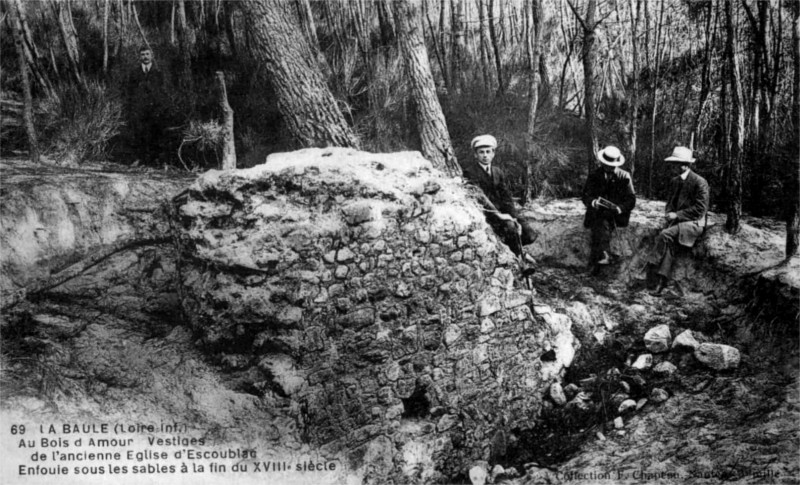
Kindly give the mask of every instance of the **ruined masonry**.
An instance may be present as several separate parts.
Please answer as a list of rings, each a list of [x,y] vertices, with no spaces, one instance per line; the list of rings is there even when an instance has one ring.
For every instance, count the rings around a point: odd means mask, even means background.
[[[572,360],[575,350],[568,317],[531,303],[531,294],[515,285],[516,262],[511,252],[494,237],[477,204],[458,180],[443,176],[416,152],[375,154],[329,147],[271,155],[263,165],[239,171],[210,171],[198,179],[178,205],[183,310],[219,363],[240,374],[239,388],[263,397],[264,402],[288,409],[308,443],[331,455],[344,456],[352,470],[368,463],[371,476],[431,479],[463,473],[471,461],[504,454],[512,429],[530,422],[538,412],[546,390]],[[540,359],[546,352],[556,360]]]

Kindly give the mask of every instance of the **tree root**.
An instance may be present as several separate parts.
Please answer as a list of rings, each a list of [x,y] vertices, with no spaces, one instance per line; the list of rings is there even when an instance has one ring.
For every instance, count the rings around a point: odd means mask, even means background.
[[[171,236],[158,236],[144,238],[126,239],[103,247],[84,259],[51,276],[39,278],[32,283],[18,290],[3,292],[0,296],[0,311],[5,311],[13,307],[29,297],[46,291],[56,287],[80,275],[116,253],[139,247],[163,244],[171,241]]]

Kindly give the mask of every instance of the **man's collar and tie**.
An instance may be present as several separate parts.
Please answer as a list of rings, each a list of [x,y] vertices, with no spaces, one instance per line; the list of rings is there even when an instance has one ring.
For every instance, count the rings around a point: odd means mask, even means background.
[[[686,180],[690,172],[690,170],[685,170],[685,171],[681,173],[680,178],[684,181]]]
[[[152,63],[148,64],[143,64],[141,65],[143,73],[148,74],[152,67]]]

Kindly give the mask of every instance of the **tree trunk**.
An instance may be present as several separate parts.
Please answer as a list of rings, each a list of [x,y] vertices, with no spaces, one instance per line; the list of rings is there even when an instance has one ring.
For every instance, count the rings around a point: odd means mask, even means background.
[[[440,0],[439,23],[439,43],[441,51],[443,75],[448,91],[453,88],[452,72],[450,71],[451,65],[451,61],[448,55],[448,44],[446,32],[446,10],[447,0]]]
[[[654,53],[655,59],[655,64],[654,71],[650,71],[653,79],[652,86],[652,104],[650,126],[650,138],[651,144],[650,163],[650,167],[648,171],[648,186],[647,191],[648,197],[653,197],[653,176],[655,165],[655,151],[656,147],[655,132],[656,118],[658,110],[658,96],[659,74],[661,66],[660,63],[663,56],[663,50],[661,46],[661,40],[663,29],[663,19],[665,7],[665,0],[661,0],[659,18],[656,27],[656,33]]]
[[[132,3],[134,2],[129,2],[129,8],[130,8],[139,33],[143,43],[148,49],[153,50],[147,38],[143,28],[139,20],[138,16],[138,12],[135,6]]]
[[[394,44],[395,38],[395,26],[392,12],[387,0],[375,0],[378,12],[378,18],[381,36],[381,46],[388,46]]]
[[[638,24],[640,20],[641,8],[641,0],[636,0],[635,11],[634,10],[633,0],[629,0],[632,30],[631,40],[632,54],[632,79],[631,100],[630,125],[629,129],[630,133],[629,153],[630,159],[630,170],[631,178],[635,180],[636,159],[637,151],[638,118],[639,104],[639,72],[638,35]]]
[[[236,156],[234,138],[234,113],[228,101],[226,89],[224,73],[221,71],[217,71],[216,76],[218,99],[218,104],[222,117],[224,129],[221,162],[221,169],[226,170],[235,169],[237,160]]]
[[[360,142],[347,124],[319,69],[318,65],[293,17],[287,15],[280,0],[253,0],[239,4],[245,17],[250,21],[253,56],[264,65],[277,99],[278,108],[293,138],[302,146],[342,146],[359,148]]]
[[[584,93],[584,105],[588,137],[587,141],[589,172],[593,169],[595,162],[595,155],[599,150],[597,123],[597,112],[595,100],[595,92],[594,67],[597,55],[596,50],[596,15],[597,5],[596,0],[589,0],[585,19],[581,18],[578,12],[569,0],[568,3],[576,17],[582,25],[584,34],[583,51]]]
[[[501,56],[494,16],[495,6],[495,0],[489,0],[488,11],[488,20],[489,32],[494,53],[495,67],[496,67],[498,84],[497,96],[500,97],[505,93],[505,85],[502,68]]]
[[[538,186],[538,181],[534,179],[533,160],[535,146],[534,141],[539,94],[539,59],[541,48],[543,18],[542,0],[530,0],[530,11],[526,12],[531,28],[528,38],[528,46],[530,70],[529,105],[526,140],[526,170],[527,182],[523,198],[523,204],[530,200],[531,194],[531,185]]]
[[[110,4],[109,5],[110,0],[104,0],[103,21],[103,61],[102,70],[104,77],[107,76],[108,72],[109,46],[108,45],[108,27]]]
[[[177,31],[179,48],[181,56],[181,61],[179,79],[178,85],[184,90],[193,91],[193,81],[191,60],[195,42],[194,35],[188,24],[185,5],[185,0],[177,0]]]
[[[800,3],[794,2],[792,6],[792,53],[794,68],[792,83],[793,87],[793,98],[791,119],[793,132],[793,144],[788,165],[789,181],[784,184],[784,188],[788,204],[786,212],[786,242],[785,249],[787,258],[797,255],[800,244],[800,192],[800,148]]]
[[[396,22],[398,39],[416,108],[417,127],[419,132],[422,154],[437,168],[448,172],[454,176],[460,175],[460,169],[455,158],[446,122],[437,97],[425,43],[420,15],[419,0],[400,0],[394,2],[394,15]]]
[[[27,22],[27,17],[24,4],[19,0],[14,0],[13,8],[17,13],[21,28],[21,33],[23,37],[23,52],[31,74],[36,82],[44,93],[51,94],[53,90],[52,84],[43,67],[44,62],[33,40],[33,36]],[[58,74],[57,68],[53,70],[54,74]]]
[[[299,14],[302,27],[313,53],[317,56],[320,51],[320,47],[315,24],[313,14],[309,0],[297,0],[297,7]]]
[[[23,119],[28,141],[30,160],[34,163],[39,163],[39,155],[37,138],[33,122],[33,105],[30,79],[28,75],[28,64],[25,54],[25,49],[19,10],[13,9],[17,12],[10,12],[11,26],[17,53],[23,91]]]
[[[700,121],[711,89],[712,51],[712,47],[715,43],[717,19],[716,14],[717,10],[713,8],[713,5],[709,3],[706,15],[705,37],[706,42],[704,52],[704,59],[701,76],[701,87],[697,111],[693,125],[692,131],[699,145],[700,135]],[[712,21],[713,23],[713,32],[712,29]]]
[[[233,58],[238,58],[238,47],[236,39],[234,24],[234,10],[230,2],[224,2],[223,4],[224,12],[223,10],[226,35],[227,37],[231,52]]]
[[[430,15],[430,11],[428,3],[428,0],[421,0],[425,9],[425,14],[428,24],[428,28],[433,46],[433,50],[437,59],[444,85],[448,85],[447,72],[444,59],[440,49],[439,43]]]
[[[486,92],[491,91],[492,79],[490,71],[491,55],[489,48],[489,43],[486,25],[485,4],[485,0],[478,0],[479,28],[479,39],[481,64]]]
[[[742,198],[742,158],[744,135],[744,116],[742,102],[742,91],[738,58],[735,46],[734,15],[733,11],[732,0],[725,0],[726,36],[727,80],[730,84],[731,113],[729,133],[730,145],[728,164],[727,188],[728,202],[726,225],[726,231],[732,234],[738,233],[741,228]]]
[[[79,86],[85,87],[80,70],[80,58],[77,41],[74,30],[71,27],[71,19],[68,18],[69,14],[64,2],[52,0],[52,4],[58,21],[59,31],[65,46],[65,52],[70,70],[70,72]]]
[[[452,76],[452,80],[456,93],[461,93],[464,88],[465,83],[466,53],[467,55],[465,36],[465,30],[466,26],[465,17],[465,0],[452,0],[451,8],[453,15],[453,23],[452,27],[453,37],[453,41],[451,58],[452,64],[451,70]]]

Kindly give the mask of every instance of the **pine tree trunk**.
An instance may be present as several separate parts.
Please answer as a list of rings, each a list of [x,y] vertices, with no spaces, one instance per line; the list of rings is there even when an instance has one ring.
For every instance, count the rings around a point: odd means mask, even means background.
[[[529,104],[526,140],[526,172],[527,182],[523,198],[523,204],[531,199],[531,185],[538,186],[538,182],[534,177],[533,160],[535,144],[534,139],[539,98],[539,59],[541,48],[543,13],[541,0],[530,0],[530,11],[526,13],[531,27],[528,38],[528,46],[530,71]]]
[[[437,96],[425,43],[420,15],[420,7],[419,0],[400,0],[393,3],[398,39],[416,109],[416,118],[423,156],[432,162],[434,167],[456,176],[461,174],[455,158],[446,122]]]
[[[595,155],[599,150],[597,122],[597,111],[595,99],[595,80],[594,67],[597,55],[596,38],[596,15],[597,5],[596,0],[588,0],[586,19],[582,21],[584,32],[583,55],[584,87],[584,105],[588,136],[587,142],[589,171],[593,169],[595,162]]]
[[[71,27],[71,19],[68,18],[69,13],[65,6],[64,2],[60,2],[51,0],[58,22],[60,33],[65,46],[65,52],[72,76],[79,86],[85,87],[80,70],[80,58],[77,41],[74,31]]]
[[[23,54],[30,70],[30,73],[38,86],[49,95],[53,90],[52,84],[42,65],[45,62],[39,53],[33,40],[33,35],[28,24],[25,6],[20,0],[15,0],[11,9],[15,10],[19,19],[23,41]],[[53,71],[57,76],[57,70]]]
[[[108,72],[109,49],[108,42],[108,24],[109,20],[110,0],[104,0],[103,21],[103,60],[102,71],[104,76],[107,76]]]
[[[492,83],[492,79],[490,71],[491,55],[486,25],[485,4],[485,0],[478,0],[479,28],[479,38],[478,40],[480,48],[481,65],[483,74],[485,89],[487,92],[491,90]]]
[[[637,147],[639,96],[639,73],[638,36],[638,24],[640,19],[641,7],[641,0],[636,0],[636,5],[634,10],[633,0],[629,0],[632,30],[631,40],[632,56],[632,81],[631,98],[630,125],[629,129],[630,133],[629,151],[630,161],[630,170],[631,178],[634,179],[635,175]]]
[[[17,53],[23,91],[23,122],[25,126],[28,141],[30,160],[34,163],[39,163],[39,155],[37,138],[33,122],[33,105],[30,79],[28,73],[28,63],[26,59],[24,41],[19,11],[10,13],[11,26]]]
[[[253,0],[239,4],[250,24],[253,56],[264,65],[277,98],[278,107],[293,138],[302,146],[331,146],[359,147],[359,141],[345,120],[319,69],[310,49],[293,17],[287,15],[280,0]]]
[[[727,133],[730,145],[728,164],[727,188],[728,202],[726,225],[726,231],[732,234],[738,233],[741,228],[742,198],[742,158],[744,135],[744,115],[742,107],[742,91],[738,59],[735,47],[735,36],[732,0],[725,0],[726,34],[726,48],[727,80],[730,84],[731,116]]]
[[[177,32],[179,48],[181,55],[181,63],[179,79],[179,85],[182,89],[193,90],[193,81],[191,59],[195,43],[194,34],[188,24],[185,5],[185,0],[177,0]]]
[[[797,255],[800,244],[800,106],[800,3],[794,2],[792,6],[792,53],[794,68],[792,83],[793,87],[793,100],[791,121],[794,133],[792,150],[790,154],[788,166],[789,180],[784,185],[788,208],[786,212],[786,242],[785,249],[787,258]]]
[[[495,0],[489,0],[488,13],[488,22],[491,41],[494,54],[495,65],[497,73],[498,86],[497,95],[499,97],[505,93],[505,84],[503,75],[501,57],[497,31],[494,15],[495,8]]]
[[[453,81],[455,91],[460,94],[464,88],[465,82],[466,51],[465,32],[465,0],[452,0],[451,7],[453,14],[453,23],[452,27],[453,35],[453,42],[451,58],[452,64],[451,70]]]

